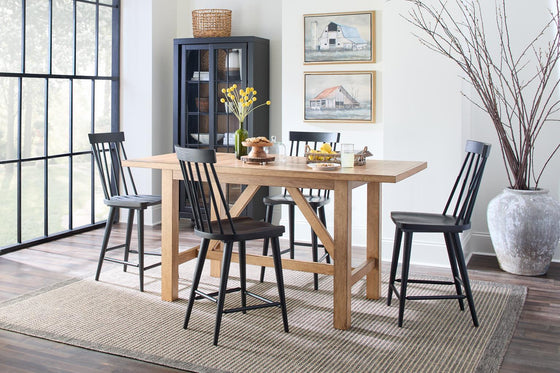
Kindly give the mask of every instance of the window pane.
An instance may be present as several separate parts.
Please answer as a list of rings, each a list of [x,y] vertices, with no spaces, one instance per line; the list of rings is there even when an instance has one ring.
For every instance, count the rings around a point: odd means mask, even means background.
[[[73,73],[73,0],[53,0],[53,21],[52,30],[53,34],[52,41],[52,70],[53,74],[69,75]]]
[[[49,43],[49,20],[48,16],[49,12],[49,0],[26,0],[26,44],[25,67],[27,73],[48,73]]]
[[[98,72],[100,76],[111,76],[112,57],[112,8],[106,7],[99,7],[99,53]]]
[[[73,89],[73,152],[86,151],[91,149],[87,135],[91,132],[91,90],[92,82],[88,80],[74,80]]]
[[[48,188],[49,192],[48,199],[48,222],[48,234],[51,235],[58,232],[69,230],[69,159],[65,157],[63,158],[57,158],[49,160],[48,167]]]
[[[22,194],[21,218],[22,224],[22,240],[24,241],[44,236],[44,161],[22,162],[21,188]]]
[[[108,208],[104,203],[104,194],[98,169],[95,165],[94,167],[95,173],[94,179],[95,207],[95,222],[99,222],[107,219],[108,214],[109,210]]]
[[[96,81],[95,86],[95,132],[111,132],[111,81]]]
[[[2,224],[0,224],[0,247],[11,245],[17,243],[17,169],[15,164],[5,164],[0,166],[0,175],[3,175],[0,179],[0,215],[2,218]]]
[[[70,103],[69,99],[70,95],[68,80],[54,79],[49,79],[49,100],[48,105],[49,109],[48,116],[48,154],[53,155],[67,153],[69,152],[69,133]]]
[[[44,156],[44,134],[45,112],[45,79],[30,79],[23,79],[22,92],[22,148],[21,153],[23,159],[33,157]]]
[[[96,7],[94,4],[84,3],[77,3],[76,6],[77,13],[76,48],[76,73],[79,75],[95,75],[95,28],[96,24],[95,19]]]
[[[91,224],[91,205],[90,201],[91,189],[91,168],[93,164],[91,161],[91,155],[87,154],[73,157],[73,191],[72,195],[73,203],[73,228],[77,228],[86,225]]]
[[[0,7],[0,35],[3,35],[0,39],[0,51],[2,51],[2,56],[0,59],[0,71],[5,72],[21,72],[21,39],[22,15],[21,0],[2,0]]]
[[[18,123],[18,78],[0,78],[0,97],[2,97],[0,107],[0,160],[15,159],[17,158],[17,145]]]

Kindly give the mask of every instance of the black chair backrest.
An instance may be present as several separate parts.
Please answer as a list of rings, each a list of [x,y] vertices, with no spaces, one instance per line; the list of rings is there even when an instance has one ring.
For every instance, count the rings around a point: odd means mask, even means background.
[[[290,131],[289,135],[290,145],[290,156],[303,156],[305,153],[306,144],[313,150],[319,150],[323,143],[328,143],[334,152],[340,140],[340,133],[328,132],[314,132]],[[304,192],[304,194],[322,196],[328,198],[331,190],[315,190],[309,189],[308,192]],[[284,194],[286,194],[285,190]]]
[[[195,227],[196,230],[208,233],[217,233],[224,234],[224,224],[229,224],[232,233],[235,234],[235,228],[229,210],[227,202],[219,181],[214,165],[216,162],[216,152],[212,149],[202,149],[184,148],[176,145],[175,149],[181,168],[188,200],[192,208]],[[214,212],[220,232],[214,232],[212,226],[211,221],[212,211]],[[220,205],[224,209],[226,217],[220,214]]]
[[[466,155],[460,171],[444,209],[443,214],[447,214],[449,209],[454,205],[452,216],[456,218],[456,224],[469,224],[485,166],[492,145],[476,141],[468,140],[466,144]]]
[[[126,173],[122,164],[122,160],[126,160],[127,158],[123,143],[124,141],[124,132],[112,132],[110,133],[94,133],[88,135],[100,176],[104,193],[106,199],[120,195],[120,190],[119,185],[122,185],[125,195],[138,195],[130,168],[126,168]]]

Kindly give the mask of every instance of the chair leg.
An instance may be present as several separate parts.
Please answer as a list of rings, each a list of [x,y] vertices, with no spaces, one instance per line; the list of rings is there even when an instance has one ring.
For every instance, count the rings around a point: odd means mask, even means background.
[[[215,327],[213,344],[217,345],[219,336],[221,321],[223,313],[226,292],[229,273],[229,269],[231,260],[233,246],[233,242],[227,242],[224,249],[223,254],[222,266],[220,282],[220,286],[218,295],[217,306],[217,311]]]
[[[133,209],[129,209],[128,214],[127,226],[125,239],[125,243],[124,262],[128,262],[129,259],[130,247],[132,232],[134,216],[134,211]],[[127,264],[123,264],[123,271],[126,272],[127,270]]]
[[[314,231],[312,227],[311,229],[311,240],[312,254],[312,258],[313,262],[318,262],[318,241],[317,236]],[[318,275],[319,274],[315,273],[313,274],[314,280],[314,290],[318,290]],[[317,212],[315,209],[315,214],[317,214]]]
[[[387,305],[390,306],[392,300],[393,290],[392,286],[394,286],[398,264],[398,260],[399,258],[403,232],[396,226],[395,233],[393,251],[391,264],[389,284],[388,288]]]
[[[272,223],[273,209],[274,205],[266,205],[265,221],[268,223]],[[263,242],[263,248],[262,255],[267,257],[268,253],[268,248],[270,240],[270,238],[265,238]],[[263,282],[264,280],[265,271],[266,267],[262,265],[260,275],[260,282]]]
[[[95,280],[98,281],[99,279],[102,266],[107,249],[112,228],[117,208],[110,207],[103,238],[98,264],[95,277]]]
[[[287,311],[285,295],[283,277],[281,257],[280,251],[279,238],[275,236],[272,240],[272,249],[273,255],[274,265],[279,296],[281,307],[284,329],[285,332],[289,332],[287,315]]]
[[[326,229],[327,225],[326,219],[324,206],[322,206],[318,209],[319,217]],[[324,251],[326,255],[325,259],[326,261],[326,263],[330,264],[331,263],[331,259],[326,249]]]
[[[210,240],[206,239],[202,239],[195,269],[188,302],[183,328],[187,329],[194,302],[196,295],[196,291],[198,287],[202,273],[206,257],[207,252],[209,247]]]
[[[462,249],[458,233],[451,234],[452,239],[458,266],[460,271],[466,295],[474,326],[477,327],[479,326],[478,318],[477,317],[469,279]]]
[[[246,248],[245,241],[239,241],[238,245],[239,249],[239,260],[240,278],[241,298],[242,308],[246,307]],[[244,309],[241,313],[247,313]]]
[[[143,292],[144,290],[144,209],[137,209],[137,219],[138,241],[138,263],[139,275],[140,291]]]
[[[413,232],[405,232],[404,246],[403,251],[403,260],[401,280],[401,286],[399,303],[399,307],[398,326],[402,328],[403,321],[406,296],[407,285],[409,272],[410,259],[411,253],[412,240]]]
[[[444,233],[444,236],[450,264],[451,269],[456,289],[457,295],[461,296],[462,292],[461,285],[459,281],[459,275],[457,267],[457,263],[453,247],[452,238],[450,233]],[[464,311],[464,304],[463,299],[458,299],[461,311]]]
[[[289,205],[289,243],[290,259],[294,259],[295,255],[295,243],[294,245],[295,237],[295,230],[294,226],[295,222],[295,206],[293,205]]]

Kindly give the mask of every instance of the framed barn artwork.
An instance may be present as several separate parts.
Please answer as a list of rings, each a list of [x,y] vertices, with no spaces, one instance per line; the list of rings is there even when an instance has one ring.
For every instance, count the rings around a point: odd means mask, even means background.
[[[310,14],[304,15],[304,64],[339,63],[375,63],[375,44],[374,40],[375,16],[375,11],[360,12],[329,13],[323,14]]]
[[[375,71],[338,72],[304,72],[304,121],[314,122],[350,122],[373,123],[375,119]]]

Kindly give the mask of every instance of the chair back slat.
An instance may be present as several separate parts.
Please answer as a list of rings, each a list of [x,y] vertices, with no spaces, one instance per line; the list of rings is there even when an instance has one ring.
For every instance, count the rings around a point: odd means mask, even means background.
[[[232,217],[215,168],[216,158],[215,150],[211,149],[197,149],[175,146],[175,150],[180,164],[188,199],[193,211],[194,221],[196,230],[208,233],[219,233],[213,231],[211,215],[213,210],[220,235],[226,233],[226,228],[229,226],[231,233],[235,234],[235,228]],[[223,205],[225,214],[220,212]]]
[[[306,146],[314,150],[319,150],[322,144],[327,142],[335,152],[340,139],[340,133],[328,132],[317,132],[295,131],[290,131],[289,135],[290,147],[290,156],[304,156]],[[330,190],[316,189],[318,190],[310,189],[305,190],[301,189],[302,193],[309,195],[314,195],[321,197],[329,198]],[[284,189],[284,195],[287,195],[287,191]]]
[[[126,171],[121,162],[127,159],[126,152],[124,146],[124,132],[112,132],[110,133],[97,133],[88,135],[92,150],[93,155],[100,177],[104,194],[106,199],[121,195],[121,186],[124,191],[123,195],[138,195],[131,170],[127,166]]]
[[[478,192],[481,182],[483,173],[490,151],[491,145],[475,141],[468,140],[466,147],[466,154],[461,168],[443,211],[444,216],[453,207],[453,211],[452,215],[456,220],[456,224],[469,224]]]

